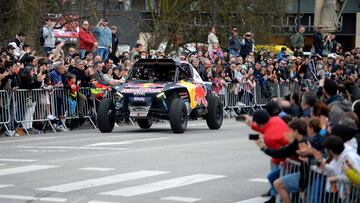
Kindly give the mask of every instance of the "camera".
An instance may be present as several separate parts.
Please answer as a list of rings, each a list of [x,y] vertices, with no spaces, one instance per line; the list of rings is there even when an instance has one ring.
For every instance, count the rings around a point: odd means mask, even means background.
[[[259,138],[259,134],[249,134],[249,140],[258,140]]]
[[[236,121],[245,121],[245,117],[243,116],[237,116],[236,119]]]

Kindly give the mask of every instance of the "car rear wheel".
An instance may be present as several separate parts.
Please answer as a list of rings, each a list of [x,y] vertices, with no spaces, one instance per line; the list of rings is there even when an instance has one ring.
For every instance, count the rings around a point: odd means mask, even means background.
[[[215,96],[210,96],[208,102],[208,106],[207,108],[208,112],[206,116],[205,117],[207,124],[210,129],[218,129],[221,127],[223,120],[223,107],[219,97]]]
[[[115,124],[115,119],[113,103],[111,99],[107,98],[101,101],[99,105],[97,115],[98,113],[98,124],[99,130],[103,133],[107,133],[112,132],[113,129]]]
[[[152,126],[153,120],[154,119],[150,118],[148,119],[139,119],[137,120],[138,124],[141,129],[148,129]]]
[[[186,131],[188,118],[186,106],[184,102],[184,101],[179,98],[176,98],[172,100],[170,107],[170,124],[171,128],[174,133],[182,133]]]

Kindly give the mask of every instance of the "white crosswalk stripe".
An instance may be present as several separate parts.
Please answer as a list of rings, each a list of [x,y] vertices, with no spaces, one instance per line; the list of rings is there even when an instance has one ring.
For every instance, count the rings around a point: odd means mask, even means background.
[[[34,162],[39,160],[29,159],[7,159],[3,158],[5,159],[0,159],[0,162]]]
[[[85,168],[81,168],[78,170],[93,171],[102,171],[102,172],[114,170],[116,169],[112,168],[106,168],[92,167],[87,167]]]
[[[0,193],[0,199],[6,199],[21,200],[32,201],[36,201],[53,202],[66,202],[67,199],[59,198],[40,197],[25,196],[17,195],[1,195]]]
[[[143,171],[139,171],[121,174],[114,175],[100,178],[92,179],[76,182],[65,184],[58,185],[47,187],[36,189],[39,190],[43,191],[64,192],[68,192],[80,190],[85,189],[102,186],[118,183],[127,181],[139,179],[148,177],[160,175],[165,174],[170,172],[166,171],[155,171],[141,170]]]
[[[117,190],[106,192],[100,193],[100,195],[122,196],[127,197],[135,196],[150,193],[168,189],[185,186],[197,183],[204,182],[216,179],[224,178],[226,176],[218,175],[200,174],[197,174],[193,175],[187,176],[166,180],[137,186],[125,188]]]
[[[12,187],[16,185],[8,184],[0,184],[0,188],[3,188]]]
[[[58,167],[60,166],[48,165],[30,165],[26,166],[16,167],[12,168],[0,169],[0,176],[4,176],[8,175],[24,173],[36,171],[41,170],[49,169]]]
[[[169,196],[171,197],[165,197],[160,199],[163,200],[173,201],[182,202],[190,202],[190,203],[199,201],[202,199],[195,198],[185,197],[173,196]]]

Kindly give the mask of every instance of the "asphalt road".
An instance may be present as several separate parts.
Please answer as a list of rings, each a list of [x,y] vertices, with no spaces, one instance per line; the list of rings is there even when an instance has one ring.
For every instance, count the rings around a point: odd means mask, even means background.
[[[111,134],[102,134],[96,130],[85,130],[53,134],[44,134],[9,138],[0,136],[0,203],[37,202],[105,203],[125,202],[138,203],[152,203],[156,202],[165,203],[187,202],[226,203],[238,202],[243,203],[251,203],[264,202],[258,196],[269,188],[264,178],[269,170],[269,159],[259,150],[255,144],[248,140],[249,129],[241,123],[231,120],[225,120],[221,130],[208,130],[205,121],[189,122],[188,129],[185,134],[172,134],[169,124],[156,124],[149,130],[141,130],[136,126],[126,126],[116,127]]]

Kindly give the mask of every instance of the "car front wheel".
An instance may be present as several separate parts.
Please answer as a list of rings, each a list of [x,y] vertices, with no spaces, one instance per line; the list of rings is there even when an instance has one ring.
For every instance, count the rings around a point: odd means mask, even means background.
[[[171,128],[174,133],[182,133],[186,131],[188,118],[186,106],[184,102],[184,101],[179,98],[175,98],[171,103],[170,108],[170,124]]]
[[[107,133],[112,132],[113,129],[115,124],[115,119],[113,103],[111,99],[107,98],[101,101],[99,105],[97,115],[98,113],[98,124],[99,130],[103,133]]]
[[[208,112],[206,116],[205,117],[207,124],[210,129],[218,129],[221,127],[223,120],[223,107],[219,97],[215,96],[210,96],[208,102],[208,106],[207,108]]]

